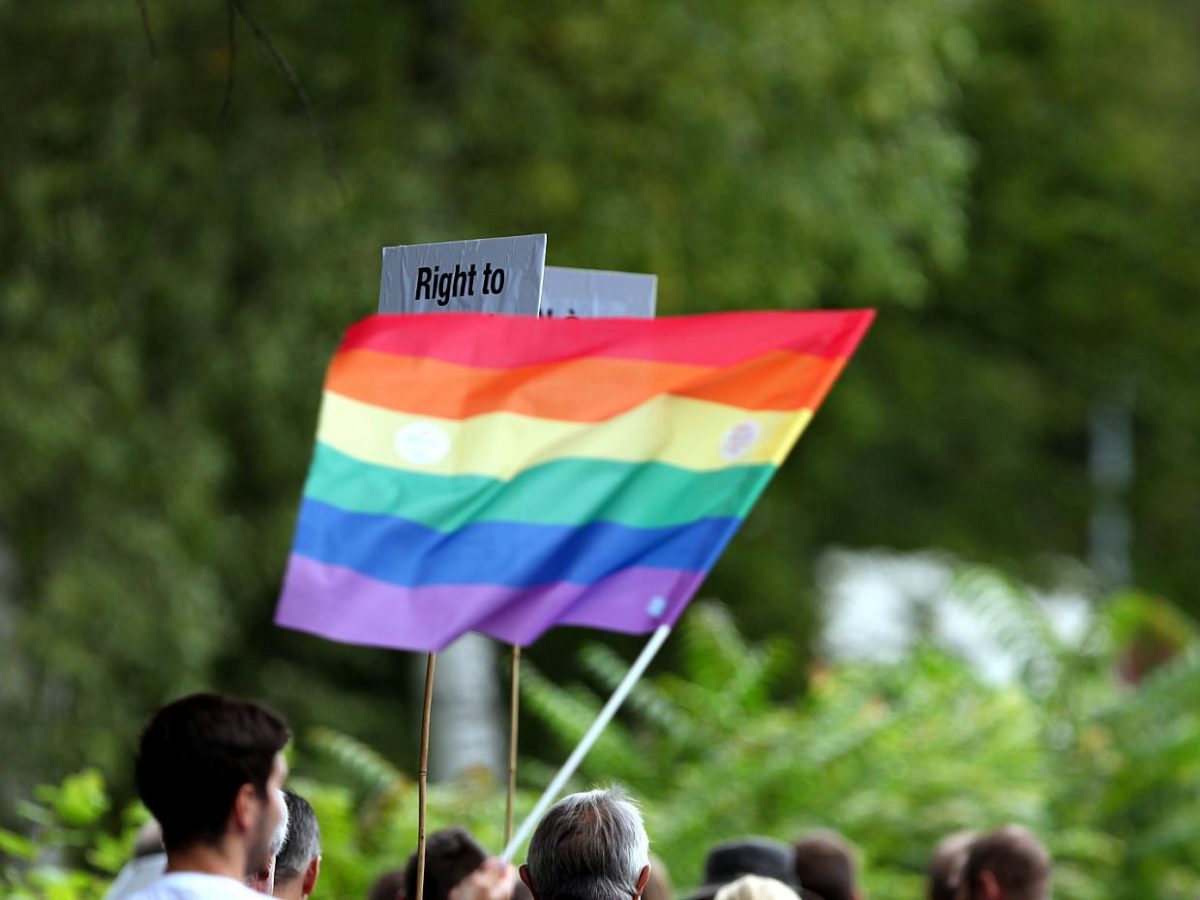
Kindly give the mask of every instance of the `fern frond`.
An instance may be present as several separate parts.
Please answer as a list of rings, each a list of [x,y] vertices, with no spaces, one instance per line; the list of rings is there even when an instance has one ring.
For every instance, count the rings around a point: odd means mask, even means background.
[[[734,678],[750,651],[725,607],[715,602],[694,603],[680,628],[687,674],[696,685],[716,692],[723,688]]]
[[[521,689],[528,708],[542,719],[556,736],[569,748],[578,743],[601,711],[602,705],[595,695],[578,685],[565,688],[552,684],[531,665],[523,665]],[[640,755],[635,751],[632,739],[620,722],[614,719],[601,734],[584,765],[588,770],[619,775],[638,771],[642,768]]]
[[[1133,726],[1135,722],[1147,723],[1169,721],[1181,709],[1195,709],[1200,707],[1200,646],[1194,646],[1162,665],[1143,680],[1137,687],[1111,697],[1093,715],[1094,720],[1106,722],[1121,721],[1126,728]]]
[[[356,783],[374,794],[390,794],[400,792],[407,788],[410,780],[398,769],[378,752],[358,739],[339,731],[323,726],[317,726],[308,733],[308,744],[317,752],[335,763]]]
[[[684,741],[690,732],[687,720],[650,679],[643,679],[635,685],[626,701],[627,707],[674,741]],[[628,672],[629,665],[609,647],[601,644],[591,644],[584,648],[581,657],[584,668],[595,677],[610,691],[615,689]]]
[[[594,697],[584,696],[549,681],[529,662],[523,662],[520,687],[522,695],[523,708],[533,713],[547,725],[556,738],[568,745],[578,741],[583,735],[601,707]]]
[[[1066,649],[1051,625],[1046,614],[1028,590],[1016,581],[993,569],[977,566],[963,569],[953,581],[949,591],[949,599],[980,616],[988,633],[1019,661],[1022,675],[1027,687],[1037,696],[1045,696],[1053,689]]]

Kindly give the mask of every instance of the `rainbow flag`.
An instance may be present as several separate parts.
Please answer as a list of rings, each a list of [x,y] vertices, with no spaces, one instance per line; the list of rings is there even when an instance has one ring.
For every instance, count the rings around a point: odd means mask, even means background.
[[[346,642],[433,652],[470,630],[525,646],[554,625],[573,625],[642,634],[677,619],[820,404],[872,320],[872,311],[733,313],[660,319],[540,319],[466,314],[373,316],[350,328],[329,367],[312,461],[276,619],[278,624]]]

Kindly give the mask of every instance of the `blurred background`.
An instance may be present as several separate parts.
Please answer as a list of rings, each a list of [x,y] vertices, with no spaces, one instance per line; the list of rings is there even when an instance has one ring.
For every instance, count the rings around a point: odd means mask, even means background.
[[[416,749],[415,656],[333,644],[273,627],[271,619],[311,448],[323,370],[345,326],[375,309],[381,245],[547,232],[549,264],[657,273],[660,316],[730,309],[877,307],[878,320],[832,394],[715,571],[634,701],[576,781],[622,779],[646,800],[653,839],[681,887],[698,883],[703,849],[720,838],[753,831],[789,838],[809,824],[838,827],[861,848],[868,887],[881,896],[917,897],[927,851],[948,830],[1020,821],[1040,831],[1059,860],[1062,897],[1193,897],[1200,888],[1200,676],[1194,621],[1200,610],[1200,406],[1195,396],[1200,348],[1200,9],[1177,0],[824,0],[673,3],[420,0],[329,5],[264,1],[10,3],[0,2],[0,818],[0,855],[79,867],[78,884],[118,859],[133,740],[155,706],[190,689],[219,688],[273,703],[297,731],[294,768],[330,824],[330,896],[350,896],[412,846]],[[560,630],[528,651],[521,785],[541,788],[640,641]],[[496,846],[504,793],[487,760],[443,772],[434,825],[467,820]],[[508,676],[500,663],[478,676],[503,697]],[[94,827],[91,852],[54,853]]]

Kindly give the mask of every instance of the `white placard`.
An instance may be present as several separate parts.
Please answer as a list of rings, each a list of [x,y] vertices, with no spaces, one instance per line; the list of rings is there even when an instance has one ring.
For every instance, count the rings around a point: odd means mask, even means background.
[[[546,234],[415,245],[405,245],[383,248],[379,311],[393,313],[480,312],[537,316],[541,297],[546,245]]]
[[[543,317],[572,318],[627,317],[634,318],[653,318],[655,314],[657,279],[654,275],[558,267],[545,267],[540,313]]]

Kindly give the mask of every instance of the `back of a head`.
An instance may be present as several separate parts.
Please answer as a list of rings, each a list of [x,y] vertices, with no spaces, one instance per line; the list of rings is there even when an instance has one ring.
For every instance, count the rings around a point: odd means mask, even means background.
[[[818,832],[806,836],[795,843],[795,872],[800,884],[827,900],[851,900],[855,895],[855,864],[851,847],[841,836],[833,832]]]
[[[290,832],[290,811],[287,803],[286,794],[283,790],[278,790],[282,815],[271,837],[268,847],[268,857],[273,864],[277,863],[277,859],[287,842]]]
[[[753,875],[775,880],[794,888],[796,879],[795,872],[794,851],[792,846],[771,838],[751,836],[725,841],[710,848],[705,857],[703,885],[688,896],[688,900],[711,900],[720,888],[731,883],[745,875]]]
[[[163,841],[168,851],[197,842],[214,844],[224,832],[235,797],[242,785],[250,784],[264,797],[276,754],[285,747],[291,735],[285,722],[275,713],[257,704],[217,694],[193,694],[162,707],[151,719],[142,735],[134,770],[139,796],[162,827]]]
[[[744,875],[720,888],[715,895],[714,900],[799,900],[797,893],[791,887],[776,879],[752,874]]]
[[[402,868],[386,872],[379,876],[369,889],[366,896],[368,900],[398,900],[405,896],[405,872]]]
[[[1049,896],[1052,863],[1049,854],[1038,838],[1031,832],[1019,826],[1008,825],[978,837],[970,846],[963,871],[963,882],[968,900],[984,896],[980,885],[989,872],[1003,893],[1004,900],[1046,900]]]
[[[314,811],[308,801],[286,788],[284,794],[288,819],[286,839],[275,860],[275,880],[277,884],[289,882],[304,875],[310,863],[321,854],[319,825]]]
[[[466,829],[459,827],[451,827],[434,832],[427,838],[423,891],[423,900],[448,900],[450,891],[461,881],[477,869],[487,859],[487,854]],[[417,857],[414,852],[408,860],[405,870],[405,882],[406,898],[416,897]]]
[[[649,843],[639,810],[627,796],[616,790],[596,790],[569,796],[558,802],[540,822],[530,843],[527,863],[532,886],[540,900],[618,900],[631,897],[636,891],[640,873],[649,863]]]
[[[975,832],[963,830],[946,836],[938,844],[930,860],[927,871],[927,900],[956,900],[970,847],[976,836]]]

